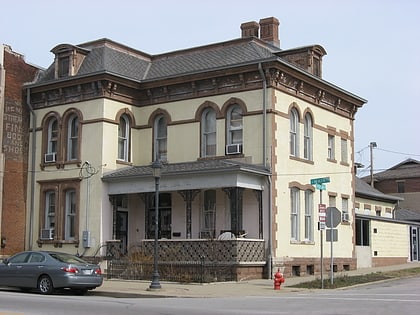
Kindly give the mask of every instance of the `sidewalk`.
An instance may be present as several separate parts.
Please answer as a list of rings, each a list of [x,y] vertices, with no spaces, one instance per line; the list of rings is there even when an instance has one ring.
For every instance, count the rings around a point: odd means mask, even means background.
[[[151,281],[123,280],[105,279],[103,285],[93,291],[95,295],[100,295],[114,297],[137,298],[144,297],[223,297],[246,296],[269,296],[281,294],[283,292],[298,292],[306,289],[291,288],[290,286],[300,283],[317,279],[320,276],[315,276],[296,277],[286,278],[285,283],[281,286],[281,290],[273,290],[273,280],[269,279],[265,279],[249,280],[237,282],[221,282],[200,284],[196,283],[189,284],[169,282],[160,282],[162,287],[160,290],[148,290]],[[408,264],[371,268],[367,268],[333,274],[336,277],[347,275],[359,275],[397,270],[420,267],[420,262],[406,263]],[[327,271],[324,275],[325,282],[329,280],[329,274]]]

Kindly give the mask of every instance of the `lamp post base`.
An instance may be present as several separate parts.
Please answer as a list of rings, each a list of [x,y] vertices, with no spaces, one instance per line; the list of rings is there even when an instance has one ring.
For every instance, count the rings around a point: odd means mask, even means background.
[[[148,289],[149,290],[159,290],[161,289],[161,285],[159,281],[159,276],[158,274],[154,274],[152,280],[152,281]]]

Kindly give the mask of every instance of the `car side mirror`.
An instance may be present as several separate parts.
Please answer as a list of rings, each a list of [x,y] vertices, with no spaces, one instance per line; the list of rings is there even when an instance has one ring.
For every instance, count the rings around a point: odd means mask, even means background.
[[[7,265],[8,263],[8,259],[6,259],[8,258],[4,259],[3,258],[2,263]]]

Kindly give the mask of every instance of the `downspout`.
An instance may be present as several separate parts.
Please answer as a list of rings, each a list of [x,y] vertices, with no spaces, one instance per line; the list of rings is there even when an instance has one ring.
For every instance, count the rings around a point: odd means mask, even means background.
[[[36,133],[36,116],[32,106],[30,102],[30,88],[27,88],[27,104],[30,111],[32,115],[32,134],[31,157],[31,178],[30,197],[29,220],[29,250],[32,250],[33,238],[33,225],[35,194],[35,161]]]
[[[267,272],[268,278],[272,278],[272,225],[272,176],[271,171],[272,173],[271,162],[270,165],[270,173],[267,178],[268,184],[268,220],[268,244],[267,253],[268,255],[267,260]],[[262,99],[263,105],[263,133],[262,137],[263,145],[263,162],[264,168],[267,168],[267,155],[266,151],[267,143],[267,102],[266,97],[267,89],[266,78],[263,71],[261,63],[258,63],[258,69],[262,78],[263,88],[263,95]]]

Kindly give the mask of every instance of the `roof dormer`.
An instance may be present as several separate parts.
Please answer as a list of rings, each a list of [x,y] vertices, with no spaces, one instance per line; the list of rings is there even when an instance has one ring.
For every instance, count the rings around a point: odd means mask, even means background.
[[[52,49],[51,52],[55,54],[54,66],[55,70],[55,79],[63,78],[76,75],[84,59],[90,50],[76,46],[68,44],[60,44]]]

